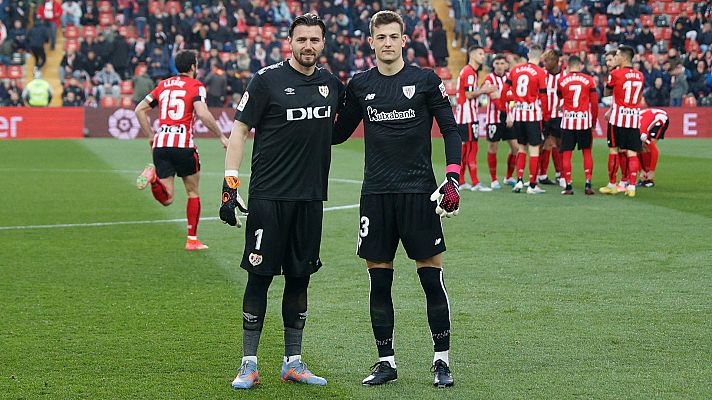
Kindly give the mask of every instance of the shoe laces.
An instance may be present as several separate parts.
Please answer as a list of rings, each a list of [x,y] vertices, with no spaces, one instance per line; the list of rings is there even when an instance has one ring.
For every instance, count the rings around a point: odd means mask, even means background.
[[[256,369],[250,364],[253,364],[249,361],[244,361],[241,365],[239,370],[238,373],[239,376],[246,375],[254,371]]]
[[[379,361],[372,365],[371,367],[371,371],[374,373],[379,372],[382,366],[386,366],[386,365],[390,367],[390,363],[387,362],[389,361]]]
[[[438,360],[433,364],[431,368],[431,372],[436,373],[441,373],[450,374],[450,369],[448,365],[444,362],[440,360]]]
[[[295,360],[297,361],[297,365],[294,367],[293,368],[296,374],[297,373],[298,374],[304,371],[308,372],[306,373],[311,373],[308,369],[306,363],[304,363],[300,358],[299,360]]]

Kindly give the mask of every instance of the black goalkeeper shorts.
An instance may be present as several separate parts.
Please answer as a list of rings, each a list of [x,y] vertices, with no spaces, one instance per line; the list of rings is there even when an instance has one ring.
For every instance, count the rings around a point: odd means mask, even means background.
[[[246,224],[246,238],[241,267],[247,271],[266,276],[283,275],[293,277],[304,277],[315,273],[322,265],[319,254],[322,230],[323,206],[322,201],[281,201],[250,198],[248,206],[249,212]]]
[[[430,200],[430,194],[416,193],[395,193],[393,194],[376,194],[362,195],[360,201],[360,216],[358,238],[358,256],[366,260],[374,262],[390,262],[394,260],[399,241],[401,241],[409,258],[415,260],[423,260],[439,254],[446,250],[441,221],[440,217],[435,212],[436,202]]]

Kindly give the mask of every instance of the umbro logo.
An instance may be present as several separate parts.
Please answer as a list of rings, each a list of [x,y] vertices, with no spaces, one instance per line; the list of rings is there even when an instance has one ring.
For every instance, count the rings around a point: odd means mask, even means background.
[[[371,94],[367,94],[365,98],[365,101],[373,100],[375,97],[375,93],[369,93]]]
[[[295,89],[290,87],[284,89],[286,95],[294,95],[295,93]]]

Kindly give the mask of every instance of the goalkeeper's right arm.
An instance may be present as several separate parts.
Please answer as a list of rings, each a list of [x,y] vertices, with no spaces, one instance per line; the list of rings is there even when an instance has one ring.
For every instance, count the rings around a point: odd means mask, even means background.
[[[240,184],[238,171],[243,157],[244,149],[250,127],[239,121],[235,121],[232,130],[227,150],[225,162],[225,176],[223,184],[221,207],[219,212],[220,218],[223,222],[233,226],[241,227],[241,223],[238,217],[238,213],[246,214],[248,210],[243,200],[237,191]]]

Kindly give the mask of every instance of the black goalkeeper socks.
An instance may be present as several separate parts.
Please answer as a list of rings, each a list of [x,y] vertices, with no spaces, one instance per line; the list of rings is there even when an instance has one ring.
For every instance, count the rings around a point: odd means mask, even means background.
[[[394,355],[393,342],[394,320],[394,312],[391,294],[391,289],[393,278],[393,269],[372,268],[368,270],[370,281],[370,293],[369,300],[371,321],[374,335],[378,351],[379,357],[386,357]]]
[[[428,321],[434,345],[434,352],[440,352],[449,350],[450,344],[450,313],[448,297],[444,284],[443,279],[442,269],[431,267],[422,267],[417,270],[420,280],[422,286],[426,296]]]

